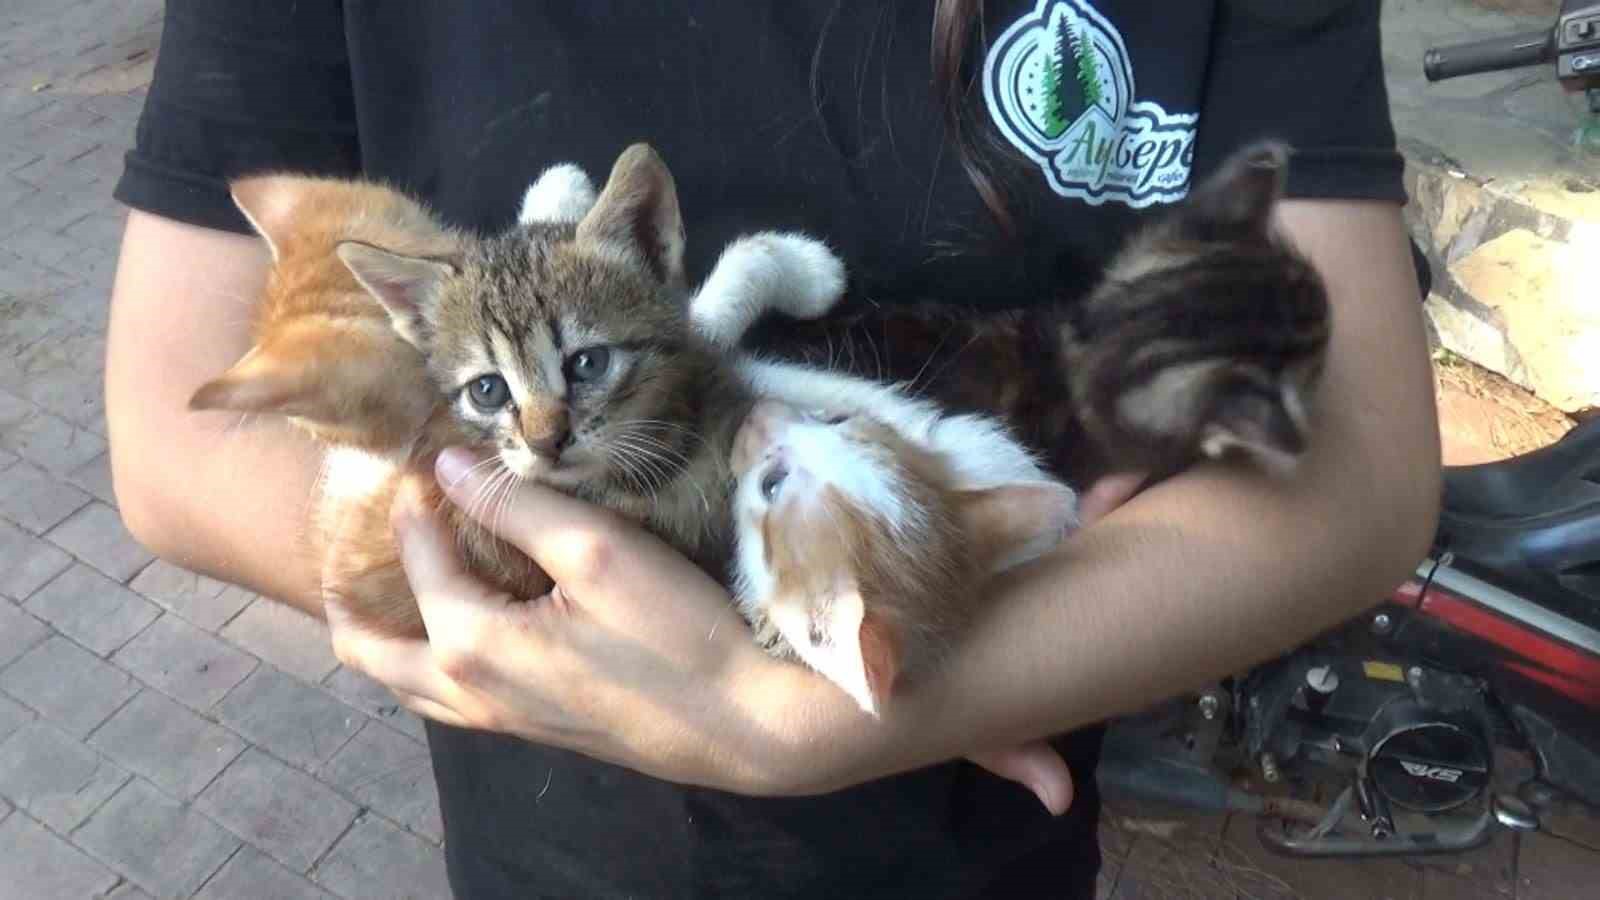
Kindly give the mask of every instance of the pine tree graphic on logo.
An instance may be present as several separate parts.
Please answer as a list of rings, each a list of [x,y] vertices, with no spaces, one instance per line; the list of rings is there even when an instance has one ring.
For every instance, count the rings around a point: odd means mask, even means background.
[[[1038,86],[1040,96],[1038,125],[1048,139],[1059,138],[1088,108],[1102,101],[1101,77],[1094,50],[1080,23],[1074,22],[1064,11],[1054,19],[1052,48],[1043,64]]]

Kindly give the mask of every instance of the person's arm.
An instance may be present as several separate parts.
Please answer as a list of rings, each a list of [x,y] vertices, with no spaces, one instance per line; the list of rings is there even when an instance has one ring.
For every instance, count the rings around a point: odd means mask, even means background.
[[[1335,309],[1334,333],[1309,452],[1290,481],[1249,469],[1209,464],[1151,488],[979,599],[993,611],[936,676],[892,699],[880,721],[865,717],[843,691],[801,666],[772,660],[756,648],[721,590],[679,555],[620,518],[537,486],[521,486],[489,525],[540,563],[560,585],[552,596],[514,603],[462,571],[447,535],[415,504],[396,504],[403,557],[431,636],[427,642],[385,640],[363,632],[331,608],[335,649],[343,661],[387,683],[412,710],[460,726],[501,731],[583,752],[663,778],[755,794],[818,793],[996,747],[1017,744],[1133,710],[1276,655],[1376,602],[1407,574],[1427,548],[1439,498],[1438,438],[1415,277],[1395,203],[1291,202],[1282,210],[1289,232],[1324,273]],[[448,496],[462,505],[482,485],[467,461],[445,453],[438,474]]]
[[[319,451],[280,421],[244,420],[238,415],[189,412],[187,402],[194,390],[229,367],[248,349],[250,323],[270,259],[260,239],[192,225],[134,210],[129,213],[113,293],[106,355],[105,390],[114,489],[124,522],[139,542],[171,562],[288,602],[318,617],[324,615],[315,566],[303,543],[310,496],[320,462]]]
[[[764,669],[769,681],[751,689],[811,706],[809,715],[791,709],[763,724],[761,742],[800,749],[799,758],[832,757],[800,768],[817,779],[781,785],[781,790],[818,791],[962,755],[977,734],[1000,745],[1126,713],[1274,656],[1375,604],[1406,577],[1427,550],[1437,519],[1440,484],[1438,430],[1416,281],[1397,204],[1345,201],[1291,201],[1281,210],[1288,233],[1318,266],[1327,280],[1336,320],[1311,448],[1292,480],[1282,481],[1245,469],[1210,465],[1155,486],[1065,544],[1059,553],[1010,580],[978,635],[956,654],[938,678],[891,707],[881,726],[863,725],[843,703],[828,702],[793,671]]]

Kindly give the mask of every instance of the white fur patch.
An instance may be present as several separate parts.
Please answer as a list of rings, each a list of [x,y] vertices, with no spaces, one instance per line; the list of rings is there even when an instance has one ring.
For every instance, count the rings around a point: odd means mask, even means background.
[[[703,337],[721,346],[733,346],[762,314],[772,310],[800,319],[816,318],[828,312],[840,299],[847,283],[843,262],[822,242],[799,233],[764,232],[737,240],[724,249],[711,273],[689,305],[692,325]]]
[[[585,172],[575,164],[561,163],[547,168],[525,193],[518,219],[519,224],[546,223],[556,224],[578,223],[593,206],[597,198],[595,187]]]
[[[321,487],[322,495],[331,502],[340,504],[360,502],[370,497],[383,487],[398,468],[392,460],[353,447],[333,446],[325,453]]]
[[[912,398],[903,388],[796,365],[747,358],[739,361],[740,373],[756,395],[781,401],[799,409],[820,410],[842,414],[864,414],[883,422],[908,440],[944,458],[955,472],[957,489],[974,489],[1018,482],[1053,480],[1036,458],[1003,424],[992,418],[970,414],[947,416],[933,403]]]

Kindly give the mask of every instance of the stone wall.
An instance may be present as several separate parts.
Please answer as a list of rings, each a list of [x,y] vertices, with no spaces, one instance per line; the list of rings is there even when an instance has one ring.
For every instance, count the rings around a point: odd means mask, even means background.
[[[1600,190],[1586,179],[1566,177],[1481,181],[1443,161],[1414,156],[1408,161],[1407,186],[1412,199],[1407,219],[1433,270],[1433,291],[1425,307],[1440,346],[1523,387],[1563,412],[1580,415],[1600,409]]]

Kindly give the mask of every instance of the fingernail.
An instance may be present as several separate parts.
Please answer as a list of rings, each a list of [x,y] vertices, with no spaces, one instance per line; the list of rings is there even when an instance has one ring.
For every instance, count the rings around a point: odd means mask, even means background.
[[[1051,792],[1041,783],[1033,783],[1029,785],[1032,791],[1052,816],[1057,816],[1061,812],[1057,807],[1055,800]]]
[[[451,447],[441,452],[436,461],[436,473],[441,485],[447,489],[454,489],[460,481],[466,477],[476,462],[471,453],[463,448]]]

